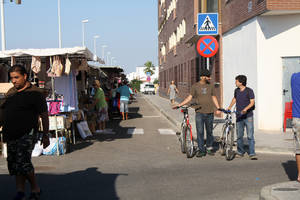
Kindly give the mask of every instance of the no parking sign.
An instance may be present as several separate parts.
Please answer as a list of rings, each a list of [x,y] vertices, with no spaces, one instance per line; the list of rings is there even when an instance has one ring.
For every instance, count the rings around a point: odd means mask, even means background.
[[[197,43],[197,50],[200,55],[207,58],[214,56],[218,51],[219,47],[218,41],[213,37],[211,36],[203,36],[205,37],[201,37]]]

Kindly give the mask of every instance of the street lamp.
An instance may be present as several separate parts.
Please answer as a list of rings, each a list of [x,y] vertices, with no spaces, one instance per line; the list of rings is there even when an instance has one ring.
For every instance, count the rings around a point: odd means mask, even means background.
[[[108,45],[102,45],[102,58],[104,62],[105,60],[104,48],[108,47],[106,46]]]
[[[107,66],[109,63],[109,56],[111,53],[112,52],[107,52]]]
[[[95,58],[97,57],[97,52],[96,43],[96,39],[100,37],[99,35],[96,35],[92,38],[94,38],[94,52]],[[97,59],[95,59],[93,59],[95,60]]]
[[[62,46],[61,30],[61,22],[60,7],[60,0],[58,0],[58,19],[59,33],[59,48],[63,47]]]
[[[111,57],[111,65],[113,65],[113,61],[115,58],[116,57]]]
[[[4,12],[4,0],[1,0],[1,31],[2,47],[2,51],[5,51],[6,47],[5,32],[5,27]]]
[[[85,47],[85,29],[84,31],[85,27],[85,23],[86,23],[90,20],[86,19],[81,21],[82,23],[82,46]]]

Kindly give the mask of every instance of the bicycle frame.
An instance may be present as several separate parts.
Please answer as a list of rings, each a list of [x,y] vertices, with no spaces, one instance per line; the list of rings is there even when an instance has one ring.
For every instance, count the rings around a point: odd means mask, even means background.
[[[193,138],[192,135],[192,127],[190,123],[189,118],[188,109],[186,108],[182,108],[181,111],[184,115],[183,121],[190,130],[190,136],[191,142]],[[185,131],[185,139],[187,139],[187,136]]]

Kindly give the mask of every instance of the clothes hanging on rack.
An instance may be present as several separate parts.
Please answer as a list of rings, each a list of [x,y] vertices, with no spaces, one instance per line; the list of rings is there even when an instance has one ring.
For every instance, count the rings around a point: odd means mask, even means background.
[[[65,69],[65,74],[68,75],[69,75],[71,68],[71,64],[72,66],[71,62],[67,56],[66,60]]]
[[[41,58],[37,56],[32,56],[31,69],[35,74],[39,73],[41,70]]]

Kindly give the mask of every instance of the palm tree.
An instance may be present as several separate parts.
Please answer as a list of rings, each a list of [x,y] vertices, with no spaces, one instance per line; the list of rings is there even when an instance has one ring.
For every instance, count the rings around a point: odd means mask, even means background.
[[[145,67],[144,72],[147,73],[145,74],[150,73],[151,77],[155,72],[154,69],[155,71],[155,67],[151,61],[147,61],[144,65]]]

